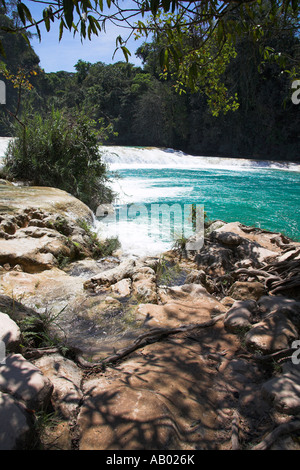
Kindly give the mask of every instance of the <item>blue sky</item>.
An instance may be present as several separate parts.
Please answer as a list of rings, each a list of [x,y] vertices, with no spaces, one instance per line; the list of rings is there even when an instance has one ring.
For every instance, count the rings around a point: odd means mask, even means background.
[[[77,34],[74,38],[73,34],[65,29],[61,41],[59,42],[58,22],[51,23],[51,29],[48,33],[42,24],[40,27],[42,40],[41,43],[37,37],[32,38],[31,43],[40,60],[40,66],[47,72],[54,72],[62,70],[71,72],[75,71],[74,66],[80,58],[81,59],[93,63],[100,61],[107,64],[125,60],[122,51],[117,51],[113,60],[113,56],[116,46],[116,39],[119,34],[125,40],[127,31],[111,24],[107,24],[106,32],[100,33],[98,37],[93,35],[91,41],[85,39],[82,44],[80,38]],[[135,51],[144,40],[135,41],[133,36],[128,43],[127,46],[131,53],[130,62],[136,65],[141,65],[141,61],[135,55]],[[33,16],[36,20],[42,17],[41,12],[44,6],[28,1],[24,3],[28,5]]]

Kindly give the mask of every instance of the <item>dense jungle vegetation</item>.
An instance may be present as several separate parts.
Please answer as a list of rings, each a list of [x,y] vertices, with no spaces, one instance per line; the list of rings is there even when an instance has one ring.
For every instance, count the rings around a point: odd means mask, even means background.
[[[100,60],[94,64],[80,60],[75,65],[74,73],[67,72],[45,73],[39,66],[39,58],[30,45],[30,34],[26,33],[27,40],[22,33],[8,35],[2,31],[0,35],[6,54],[2,59],[2,77],[7,83],[7,109],[1,108],[0,136],[12,135],[11,123],[15,121],[13,115],[21,120],[22,113],[31,114],[37,113],[42,117],[56,110],[63,114],[84,115],[91,120],[99,131],[99,139],[107,144],[121,145],[169,147],[197,155],[228,156],[289,161],[299,161],[300,135],[300,106],[291,101],[293,77],[287,69],[286,62],[278,60],[279,56],[288,56],[291,63],[299,61],[299,37],[295,29],[280,29],[270,26],[262,39],[255,40],[243,34],[235,43],[234,53],[228,52],[228,58],[218,72],[227,91],[233,99],[218,107],[218,100],[222,99],[223,87],[214,87],[211,77],[206,77],[199,86],[191,91],[187,86],[178,87],[178,78],[163,66],[161,61],[162,41],[154,35],[151,42],[146,42],[135,52],[143,61],[143,67],[137,67],[126,61],[113,64],[105,64]],[[13,11],[9,14],[2,9],[0,25],[8,26],[13,24],[17,16]],[[274,50],[282,52],[275,55]]]

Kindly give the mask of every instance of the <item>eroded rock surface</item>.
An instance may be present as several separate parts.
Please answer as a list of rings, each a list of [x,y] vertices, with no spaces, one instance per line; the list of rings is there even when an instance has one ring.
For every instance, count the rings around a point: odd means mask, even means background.
[[[89,232],[83,227],[92,222],[92,215],[86,207],[65,193],[48,188],[16,188],[10,185],[0,185],[3,206],[0,214],[0,338],[10,350],[0,367],[0,449],[29,448],[36,437],[34,425],[36,410],[51,408],[59,414],[60,421],[42,436],[45,448],[80,449],[81,450],[161,450],[231,449],[233,420],[238,419],[240,445],[243,447],[257,443],[267,431],[299,412],[299,372],[284,357],[285,365],[273,369],[266,355],[287,348],[299,338],[300,310],[296,284],[299,269],[299,245],[280,235],[220,220],[207,229],[207,237],[199,253],[189,253],[186,259],[174,253],[166,254],[170,267],[177,264],[184,276],[175,277],[168,286],[168,276],[160,278],[160,258],[118,259],[117,257],[97,258]],[[31,346],[21,350],[25,354],[13,353],[21,347],[22,333],[32,324],[43,339],[43,322],[48,322],[48,332],[56,341],[52,351]],[[174,284],[174,279],[183,279],[182,283]],[[274,289],[279,289],[280,295],[273,295]],[[265,356],[266,362],[256,359]]]

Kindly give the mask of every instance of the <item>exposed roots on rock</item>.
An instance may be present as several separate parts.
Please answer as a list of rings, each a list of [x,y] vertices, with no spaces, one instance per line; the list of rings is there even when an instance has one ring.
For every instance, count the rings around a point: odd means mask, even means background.
[[[232,427],[232,434],[231,438],[232,450],[238,450],[240,449],[239,438],[239,416],[237,411],[235,410],[233,414]]]
[[[254,450],[266,450],[270,448],[276,441],[277,439],[283,435],[289,434],[297,431],[300,430],[300,419],[297,419],[281,424],[265,436],[263,440],[258,444],[251,449]]]
[[[205,322],[198,324],[183,325],[176,328],[159,328],[151,329],[147,332],[137,337],[133,343],[129,346],[110,356],[109,356],[100,362],[90,362],[86,360],[79,354],[76,358],[78,365],[85,369],[92,369],[103,370],[105,366],[111,363],[114,363],[124,358],[137,349],[143,347],[147,344],[159,341],[163,338],[175,334],[194,331],[200,328],[205,328],[213,326],[219,321],[224,319],[225,314],[220,314]]]

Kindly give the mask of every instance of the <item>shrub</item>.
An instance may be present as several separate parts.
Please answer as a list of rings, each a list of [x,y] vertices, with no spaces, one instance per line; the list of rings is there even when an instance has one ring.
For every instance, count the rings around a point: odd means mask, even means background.
[[[112,202],[113,194],[107,184],[109,180],[106,165],[101,159],[101,153],[99,147],[98,133],[95,129],[95,122],[82,114],[73,117],[67,116],[60,111],[53,110],[45,118],[37,113],[21,118],[25,124],[24,128],[17,123],[15,129],[15,140],[11,142],[7,150],[4,170],[8,177],[29,181],[33,185],[57,187],[73,195],[85,203],[93,210],[101,203]]]

